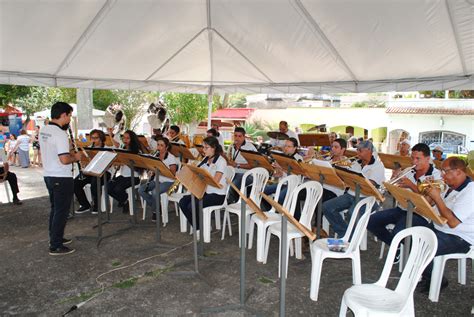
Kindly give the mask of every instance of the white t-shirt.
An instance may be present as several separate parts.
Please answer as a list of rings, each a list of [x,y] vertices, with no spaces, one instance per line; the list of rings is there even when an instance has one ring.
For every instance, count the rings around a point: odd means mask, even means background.
[[[213,187],[208,185],[206,189],[206,193],[210,194],[214,194],[225,195],[226,193],[226,181],[224,173],[227,166],[227,162],[223,157],[219,155],[219,156],[213,159],[209,165],[206,157],[198,166],[208,171],[212,177],[218,172],[220,172],[223,174],[221,178],[219,183],[221,186],[221,188]]]
[[[277,146],[282,148],[285,146],[286,140],[269,139],[272,146]],[[285,134],[290,138],[292,137],[298,140],[298,144],[299,144],[299,140],[298,136],[294,131],[288,130]]]
[[[250,151],[257,152],[257,150],[253,144],[245,140],[238,151],[235,147],[236,146],[231,146],[230,149],[230,159],[238,164],[248,164],[248,163],[245,159],[240,153],[240,149]],[[241,168],[236,168],[235,171],[237,173],[244,173],[248,170]]]
[[[362,174],[365,178],[374,182],[380,186],[385,180],[385,169],[381,161],[373,156],[368,164],[361,168],[361,161],[356,161],[352,164],[351,169]],[[355,192],[353,190],[349,190],[348,193],[354,196]],[[361,197],[367,197],[365,196],[361,194]]]
[[[413,184],[417,185],[417,182],[420,181],[422,182],[427,179],[437,180],[441,180],[442,178],[441,172],[432,165],[434,164],[430,164],[430,166],[428,170],[425,174],[421,176],[417,179],[415,177],[415,168],[411,170],[414,171],[406,176]],[[400,206],[397,206],[403,210],[407,210],[406,209]],[[429,219],[425,217],[428,221],[430,221]]]
[[[168,152],[166,155],[164,160],[163,161],[164,165],[165,164],[169,169],[171,165],[178,165],[178,161],[176,157],[172,154]],[[160,175],[159,177],[159,181],[160,183],[167,182],[174,182],[174,179],[173,179]]]
[[[72,177],[72,168],[71,164],[62,164],[59,158],[62,155],[70,155],[69,148],[70,150],[69,140],[67,132],[54,123],[51,123],[41,128],[39,135],[39,141],[42,154],[43,174],[46,177]]]
[[[27,135],[19,135],[17,139],[18,149],[22,150],[23,151],[28,151],[29,149],[30,137]],[[66,136],[67,138],[67,133]]]
[[[447,193],[447,194],[443,199],[446,205],[455,215],[461,223],[454,228],[450,228],[447,224],[441,225],[434,224],[434,227],[438,230],[445,233],[455,235],[460,237],[472,245],[474,244],[474,182],[467,178],[465,182],[456,190]]]
[[[219,143],[224,150],[224,138],[222,133],[221,132],[217,132],[219,133],[219,136],[217,138]]]

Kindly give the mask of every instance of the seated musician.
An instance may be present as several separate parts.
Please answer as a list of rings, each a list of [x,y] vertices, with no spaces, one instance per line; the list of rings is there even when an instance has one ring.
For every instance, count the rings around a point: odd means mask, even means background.
[[[289,130],[287,121],[280,121],[279,124],[279,131],[282,133],[286,134],[289,138],[292,137],[296,139],[299,143],[298,135],[293,131]],[[275,147],[283,149],[283,148],[285,144],[285,140],[283,140],[271,139],[270,142],[273,147]]]
[[[157,137],[157,153],[154,155],[157,157],[169,168],[173,175],[175,175],[177,170],[178,162],[177,158],[172,154],[169,151],[171,147],[170,142],[167,138],[161,137]],[[155,191],[156,184],[156,176],[151,172],[150,177],[148,182],[140,185],[140,187],[138,191],[140,195],[146,202],[147,206],[151,209],[153,213],[152,220],[156,220],[156,189]],[[174,182],[174,180],[161,175],[159,177],[159,193],[161,194],[166,192],[171,186]]]
[[[171,125],[167,133],[167,136],[171,142],[175,142],[181,144],[185,144],[183,140],[181,140],[180,129],[177,125]]]
[[[221,188],[211,187],[213,186],[207,186],[205,193],[202,200],[203,208],[211,206],[214,206],[223,204],[226,196],[226,181],[224,175],[227,164],[225,159],[223,156],[223,150],[219,143],[218,139],[214,137],[206,137],[203,141],[203,146],[205,157],[197,166],[206,170],[207,170],[216,182],[221,185]],[[192,225],[192,195],[185,195],[179,202],[179,206],[191,225]],[[196,211],[196,230],[199,230],[199,216]]]
[[[444,160],[443,155],[443,153],[444,149],[439,145],[432,150],[433,156],[433,161],[443,162],[442,161]]]
[[[19,190],[16,174],[9,171],[9,165],[7,161],[4,161],[4,156],[0,154],[0,183],[5,182],[3,181],[8,181],[13,197],[13,204],[17,205],[21,205],[23,203],[19,200],[18,196]]]
[[[466,165],[464,161],[456,157],[451,157],[442,162],[441,171],[444,183],[450,187],[444,195],[438,188],[432,188],[428,191],[428,195],[434,203],[441,217],[447,219],[447,223],[443,225],[431,224],[428,226],[433,230],[437,237],[438,245],[436,256],[455,253],[467,253],[474,242],[474,182],[466,174]],[[429,293],[433,263],[432,261],[422,274],[422,279],[418,285],[417,289],[425,293]],[[441,289],[448,287],[448,280],[443,277],[441,285]]]
[[[331,150],[333,142],[337,139],[337,134],[335,132],[331,132],[328,134],[329,140],[329,146],[323,146],[321,147],[321,151],[326,152],[332,151]]]
[[[258,152],[257,151],[253,144],[245,140],[246,132],[244,128],[240,127],[236,127],[234,131],[234,142],[232,146],[230,146],[227,155],[228,160],[227,163],[235,168],[235,175],[233,181],[234,184],[240,189],[241,184],[243,175],[251,166],[240,153],[241,148],[243,150]],[[229,201],[230,203],[234,202],[238,200],[238,195],[232,188],[229,193]],[[250,183],[252,180],[246,179]]]
[[[399,149],[396,153],[395,151],[395,155],[404,156],[410,156],[410,142],[406,139],[404,139],[404,140],[400,142]]]
[[[440,180],[441,178],[441,173],[430,162],[430,149],[426,144],[418,143],[411,150],[411,154],[412,164],[415,166],[412,173],[400,179],[398,186],[412,190],[414,192],[418,193],[417,183],[427,179]],[[375,213],[370,217],[367,229],[381,240],[388,245],[390,245],[395,234],[404,229],[406,224],[406,211],[400,207],[385,210]],[[423,217],[415,213],[413,215],[413,226],[420,226],[427,225],[428,221]],[[390,224],[394,224],[395,226],[393,230],[389,230],[385,227]],[[399,260],[399,251],[396,260]]]
[[[118,201],[118,206],[123,208],[123,213],[128,213],[129,207],[128,196],[126,190],[127,188],[131,187],[131,183],[132,173],[131,169],[126,165],[120,167],[120,176],[114,176],[108,183],[108,194],[116,200]],[[142,146],[138,139],[137,135],[132,130],[128,130],[124,132],[122,139],[122,143],[120,147],[134,154],[137,154],[143,151]],[[138,184],[140,180],[140,173],[136,169],[134,172],[134,183]]]
[[[372,182],[374,186],[379,187],[385,179],[384,171],[384,167],[381,161],[374,158],[374,145],[369,141],[363,141],[358,145],[357,152],[357,156],[359,160],[352,164],[351,169],[358,172],[361,172],[363,176]],[[347,228],[347,224],[344,219],[340,214],[341,211],[348,209],[348,218],[350,219],[355,204],[354,202],[355,194],[351,189],[341,196],[331,199],[323,203],[323,213],[339,237],[343,236]],[[377,204],[374,204],[374,209],[378,208]]]
[[[91,193],[93,201],[92,213],[97,213],[98,208],[97,191],[97,182],[95,177],[86,175],[79,174],[74,180],[74,192],[80,206],[76,213],[81,214],[86,212],[90,210],[91,206],[89,201],[85,195],[84,188],[87,184],[91,184]],[[99,148],[105,147],[106,136],[104,132],[100,130],[95,129],[90,132],[91,147],[101,147]],[[110,179],[110,173],[106,171],[107,175],[107,179]],[[101,184],[103,184],[103,180],[101,177]]]
[[[290,138],[285,141],[285,145],[283,149],[285,154],[291,157],[300,162],[303,161],[303,157],[299,154],[297,152],[298,145],[298,141],[294,138]],[[284,178],[287,174],[277,162],[275,162],[272,164],[275,169],[275,171],[272,176],[278,178]],[[265,186],[264,191],[265,194],[270,195],[275,193],[277,188],[278,184],[270,184]],[[283,185],[281,189],[279,194],[278,201],[282,205],[287,193],[287,186]],[[266,200],[262,200],[262,206],[264,210],[268,210],[272,208]]]

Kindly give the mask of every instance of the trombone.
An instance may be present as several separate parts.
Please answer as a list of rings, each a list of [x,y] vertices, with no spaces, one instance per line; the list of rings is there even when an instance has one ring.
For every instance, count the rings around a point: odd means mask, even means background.
[[[398,181],[407,176],[414,173],[414,169],[416,166],[417,165],[413,165],[413,166],[405,168],[403,171],[401,171],[399,175],[392,179],[387,182],[388,184],[393,185],[397,183]],[[380,193],[383,195],[384,195],[386,191],[386,187],[382,184],[379,189]]]

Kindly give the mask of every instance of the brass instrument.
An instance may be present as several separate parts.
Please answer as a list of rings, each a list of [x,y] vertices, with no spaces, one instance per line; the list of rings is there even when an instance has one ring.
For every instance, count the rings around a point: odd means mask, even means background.
[[[349,157],[336,161],[332,162],[331,165],[335,166],[346,167],[350,167],[352,164],[354,160],[359,159],[356,157]]]
[[[176,179],[166,192],[168,196],[170,196],[175,192],[176,192],[180,184],[180,181],[177,179]]]
[[[404,177],[405,177],[414,172],[414,169],[416,165],[413,165],[413,166],[405,168],[405,169],[398,174],[398,175],[387,182],[388,184],[393,185],[395,184]],[[383,195],[385,194],[386,190],[385,185],[384,187],[383,183],[379,189],[380,193]]]
[[[417,187],[418,190],[420,194],[426,196],[432,188],[437,188],[442,192],[446,191],[447,186],[444,182],[443,180],[439,180],[427,179],[421,182],[418,182]]]

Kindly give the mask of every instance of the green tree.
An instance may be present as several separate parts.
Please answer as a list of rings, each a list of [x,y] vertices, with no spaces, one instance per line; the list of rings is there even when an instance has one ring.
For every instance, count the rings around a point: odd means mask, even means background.
[[[134,130],[137,126],[143,116],[146,112],[149,103],[155,101],[157,97],[157,93],[152,92],[136,91],[114,90],[113,92],[115,97],[117,98],[117,103],[122,105],[122,109],[127,119],[126,123],[126,127],[129,129]]]
[[[62,89],[53,87],[28,87],[29,93],[16,99],[14,104],[22,108],[22,109],[27,115],[25,122],[25,126],[27,125],[31,117],[34,113],[50,108],[55,102],[60,101],[64,101],[68,102],[67,98],[72,98],[71,95],[66,95],[66,99],[64,92],[69,93],[69,91],[63,91]]]
[[[105,111],[107,107],[111,104],[115,104],[120,102],[116,94],[111,90],[100,90],[94,89],[93,92],[93,105],[95,109],[97,109]]]
[[[29,93],[30,91],[30,87],[13,85],[0,85],[0,107],[5,106],[9,103],[10,103],[14,104],[17,99],[20,98],[26,97]]]
[[[206,118],[208,113],[208,104],[207,95],[197,94],[173,93],[165,93],[161,96],[167,104],[167,108],[171,121],[179,125],[189,124],[194,122],[198,122]],[[213,111],[217,108],[213,101]]]

